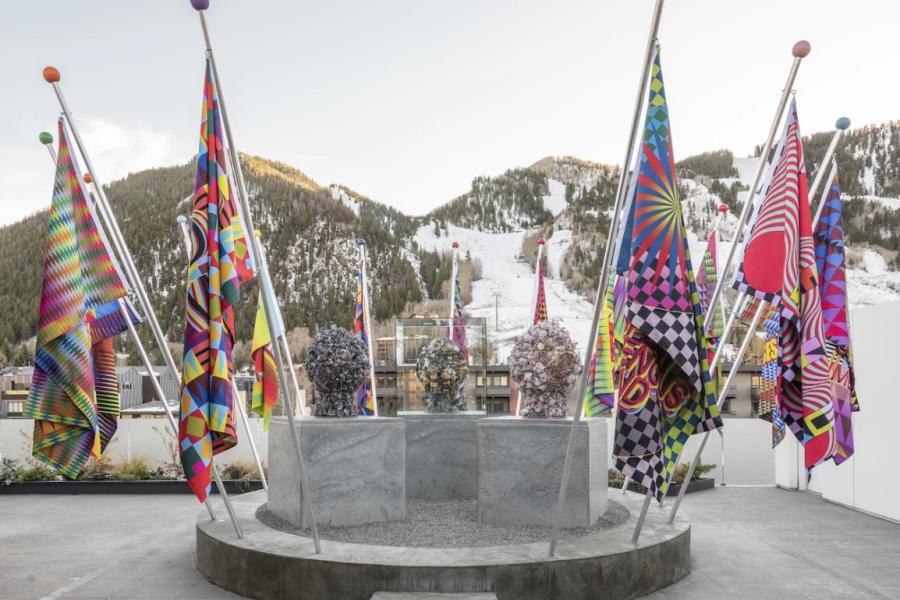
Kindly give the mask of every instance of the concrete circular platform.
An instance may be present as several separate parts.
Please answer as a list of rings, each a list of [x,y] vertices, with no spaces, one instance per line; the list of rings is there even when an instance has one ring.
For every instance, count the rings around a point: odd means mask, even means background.
[[[631,516],[619,527],[578,537],[561,538],[554,558],[547,555],[547,542],[472,548],[435,548],[382,546],[321,540],[322,554],[315,554],[311,539],[267,527],[256,518],[257,509],[267,500],[264,491],[234,497],[234,506],[246,536],[239,541],[227,521],[210,522],[205,510],[197,518],[197,567],[213,584],[254,599],[328,599],[369,600],[375,592],[494,592],[499,600],[564,598],[570,600],[603,598],[609,600],[636,598],[671,584],[690,573],[690,525],[681,518],[672,525],[665,524],[666,512],[652,505],[638,545],[631,544],[631,536],[643,496],[628,494],[615,498],[629,509]]]

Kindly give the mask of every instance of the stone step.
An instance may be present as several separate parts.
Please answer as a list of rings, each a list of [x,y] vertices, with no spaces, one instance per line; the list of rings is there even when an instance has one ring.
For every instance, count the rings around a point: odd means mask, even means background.
[[[450,593],[428,592],[386,592],[380,591],[372,595],[371,600],[497,600],[496,594],[492,592],[478,593]]]

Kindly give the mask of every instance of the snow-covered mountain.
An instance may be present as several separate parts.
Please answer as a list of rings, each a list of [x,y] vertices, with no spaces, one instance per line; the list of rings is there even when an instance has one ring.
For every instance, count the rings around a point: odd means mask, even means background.
[[[245,155],[244,161],[257,228],[261,228],[288,329],[313,328],[332,321],[349,327],[352,321],[358,237],[368,241],[370,268],[370,294],[374,316],[380,321],[421,311],[432,312],[446,300],[450,245],[458,240],[464,253],[481,263],[481,275],[472,282],[466,313],[487,319],[489,334],[501,360],[507,356],[514,340],[530,323],[536,243],[539,236],[546,239],[546,284],[550,317],[560,319],[583,351],[618,179],[618,168],[570,157],[548,157],[497,176],[475,177],[470,190],[422,217],[412,217],[341,185],[322,186],[294,167]],[[848,131],[837,156],[845,202],[849,293],[851,306],[900,300],[900,121]],[[172,339],[178,339],[183,325],[184,259],[174,218],[190,209],[182,200],[192,189],[193,164],[138,172],[107,187],[110,199],[166,331]],[[741,206],[749,200],[749,187],[759,159],[734,157],[729,151],[717,151],[686,158],[678,164],[681,195],[693,262],[698,266],[720,202],[733,208],[721,228],[720,258],[726,256]],[[33,336],[38,303],[21,301],[38,296],[47,215],[46,211],[0,229],[0,280],[7,282],[0,294],[0,363],[26,361],[32,357],[21,344]],[[808,172],[814,175],[831,135],[825,132],[804,138]],[[255,293],[251,285],[237,310],[238,337],[245,340],[252,329]]]

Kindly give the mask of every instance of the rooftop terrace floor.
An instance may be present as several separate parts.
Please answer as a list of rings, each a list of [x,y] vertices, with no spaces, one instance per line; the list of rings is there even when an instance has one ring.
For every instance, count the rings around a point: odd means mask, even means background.
[[[652,600],[707,599],[764,599],[781,597],[799,599],[900,599],[900,526],[825,502],[811,494],[767,488],[720,488],[687,496],[683,509],[692,519],[692,574],[681,582],[645,598]],[[102,496],[34,496],[0,496],[0,598],[21,600],[92,599],[108,598],[195,599],[240,598],[208,583],[193,567],[195,517],[202,508],[192,496]]]

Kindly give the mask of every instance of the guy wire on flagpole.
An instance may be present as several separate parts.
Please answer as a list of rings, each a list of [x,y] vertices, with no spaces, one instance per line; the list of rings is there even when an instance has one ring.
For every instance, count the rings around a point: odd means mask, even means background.
[[[737,224],[735,236],[722,269],[721,276],[710,300],[706,317],[707,325],[711,323],[710,319],[724,289],[728,271],[734,258],[745,225],[752,211],[753,199],[756,193],[766,167],[768,155],[772,149],[776,134],[789,97],[801,62],[809,53],[811,49],[809,42],[802,40],[795,43],[792,48],[793,61],[765,143],[761,149],[759,162],[750,191],[749,199],[744,205]]]
[[[44,70],[44,77],[53,87],[61,106],[65,120],[71,130],[88,169],[84,176],[84,181],[89,185],[93,183],[96,195],[92,196],[89,189],[86,199],[90,207],[101,210],[92,210],[91,214],[118,274],[124,279],[123,283],[130,291],[134,291],[133,280],[138,279],[134,277],[131,271],[122,272],[121,263],[126,263],[126,259],[131,258],[129,253],[118,246],[119,239],[114,237],[118,231],[115,219],[109,220],[110,213],[104,212],[105,194],[101,196],[102,190],[91,173],[93,169],[88,156],[85,151],[77,130],[69,115],[68,108],[58,83],[60,78],[59,72],[54,67],[49,67]],[[174,437],[177,443],[179,430],[166,399],[155,377],[148,359],[144,362],[173,430]],[[146,352],[123,302],[118,302],[135,344],[142,357],[146,356]],[[53,139],[49,133],[43,132],[38,139],[46,146],[52,159],[56,163],[56,155],[51,146]],[[208,497],[204,503],[212,520],[216,521],[216,515],[211,501]],[[138,299],[146,315],[153,315],[152,307],[144,303],[139,295]],[[242,533],[235,519],[231,521],[238,537],[242,537]],[[105,225],[112,237],[113,241],[105,234],[102,219],[106,219]],[[77,172],[77,160],[72,160]],[[175,379],[181,379],[175,371]],[[227,496],[223,495],[228,506]],[[220,492],[226,491],[221,487]],[[133,262],[130,267],[134,269]]]
[[[593,354],[599,321],[605,304],[605,296],[609,281],[610,259],[617,235],[620,213],[622,208],[625,183],[628,179],[628,169],[633,157],[644,104],[643,100],[647,87],[664,0],[656,0],[642,66],[642,71],[635,103],[625,156],[622,164],[607,242],[605,247],[600,278],[595,298],[593,317],[585,352],[576,403],[582,403],[587,386],[589,366]],[[563,471],[560,484],[548,549],[549,556],[554,556],[560,532],[560,522],[565,502],[572,466],[572,458],[581,410],[576,409],[573,414]]]
[[[370,367],[370,389],[373,401],[373,416],[379,417],[377,392],[376,387],[375,364],[373,346],[371,322],[369,311],[368,285],[367,270],[367,260],[366,243],[364,239],[359,239],[358,244],[360,255],[361,281],[364,326],[367,336],[367,350],[369,355]]]
[[[242,216],[244,231],[249,232],[255,231],[249,204],[249,199],[227,112],[225,97],[218,71],[204,14],[210,0],[191,0],[191,4],[198,14],[214,81],[217,87],[219,99],[219,106],[233,167],[233,172],[237,181],[239,193],[235,195]],[[273,341],[272,348],[278,371],[281,391],[293,446],[297,457],[301,492],[301,513],[305,509],[308,515],[316,555],[321,553],[321,547],[310,488],[308,480],[290,392],[284,373],[284,361],[280,344]],[[258,276],[263,293],[264,310],[271,329],[273,324],[278,323],[279,312],[265,254],[260,251],[260,243],[255,235],[244,235],[250,243],[252,253],[258,263]]]
[[[537,309],[539,290],[539,279],[544,247],[544,240],[541,236],[538,241],[538,246],[537,259],[535,265],[535,276],[534,280],[531,307],[531,315],[532,322]],[[520,416],[522,397],[521,390],[517,390],[516,411],[514,416]]]
[[[232,387],[234,402],[238,409],[240,419],[248,436],[248,440],[254,460],[256,464],[262,486],[264,490],[268,490],[268,485],[258,449],[250,427],[248,416],[240,392],[237,387],[236,382],[232,378]],[[179,215],[176,219],[183,238],[187,261],[190,263],[191,257],[191,241],[190,234],[188,230],[187,219],[184,215]]]

